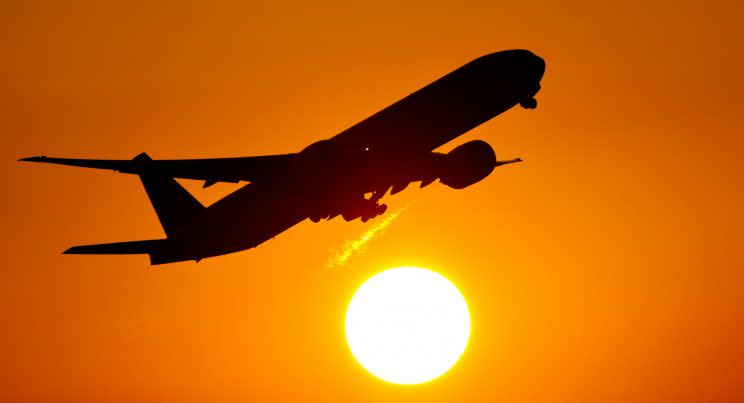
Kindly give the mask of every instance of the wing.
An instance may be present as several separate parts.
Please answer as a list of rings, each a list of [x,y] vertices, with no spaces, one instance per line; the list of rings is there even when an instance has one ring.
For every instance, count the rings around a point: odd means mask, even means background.
[[[154,160],[148,161],[136,160],[109,160],[54,158],[43,156],[24,158],[18,161],[37,162],[91,168],[111,170],[131,174],[142,174],[144,170],[176,178],[204,180],[206,187],[217,182],[234,182],[245,181],[256,182],[270,178],[288,169],[289,165],[295,154],[248,157],[203,159],[165,160]]]

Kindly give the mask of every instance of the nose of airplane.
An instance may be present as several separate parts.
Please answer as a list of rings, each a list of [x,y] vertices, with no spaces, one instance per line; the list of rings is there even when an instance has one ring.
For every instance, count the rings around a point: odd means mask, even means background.
[[[546,65],[544,60],[540,57],[529,51],[524,51],[522,59],[522,64],[527,72],[531,80],[540,81],[544,74]]]
[[[533,67],[536,80],[541,80],[543,76],[545,71],[546,65],[545,61],[540,57],[536,55],[532,54],[533,58]]]
[[[513,61],[511,67],[523,77],[529,81],[535,81],[539,82],[542,78],[546,67],[545,61],[540,57],[528,50],[522,49],[517,49],[513,50],[501,52],[503,55]]]

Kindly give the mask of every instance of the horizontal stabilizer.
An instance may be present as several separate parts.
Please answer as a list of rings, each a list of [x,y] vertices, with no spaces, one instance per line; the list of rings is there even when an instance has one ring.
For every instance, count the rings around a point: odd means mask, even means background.
[[[122,242],[102,244],[75,246],[70,248],[63,252],[65,254],[149,254],[155,252],[164,241],[166,240],[161,239],[157,240],[146,240]]]
[[[169,241],[166,239],[157,239],[155,240],[145,240],[100,244],[76,246],[70,248],[62,253],[67,254],[103,255],[116,254],[122,255],[135,254],[145,254],[149,255],[151,265],[157,265],[192,260],[199,261],[202,257],[194,257],[190,254],[178,253],[174,254],[164,247]]]

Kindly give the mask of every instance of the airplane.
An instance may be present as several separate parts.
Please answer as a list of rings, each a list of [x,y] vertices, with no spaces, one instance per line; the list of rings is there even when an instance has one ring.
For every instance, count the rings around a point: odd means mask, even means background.
[[[498,166],[519,162],[519,158],[499,162],[490,144],[480,140],[468,141],[445,154],[432,151],[517,105],[525,109],[534,109],[537,105],[535,97],[545,70],[545,61],[528,50],[506,50],[479,57],[329,139],[319,141],[296,153],[276,155],[205,159],[155,160],[143,153],[130,160],[75,159],[40,156],[20,159],[26,161],[110,170],[139,176],[165,233],[166,238],[69,247],[64,254],[148,254],[152,265],[204,259],[254,248],[308,218],[314,222],[341,216],[348,221],[359,219],[366,221],[384,213],[387,206],[378,202],[389,190],[391,195],[401,191],[414,181],[424,187],[439,179],[441,183],[455,189],[463,189],[485,178]],[[173,178],[203,180],[205,188],[219,182],[250,182],[206,208]]]

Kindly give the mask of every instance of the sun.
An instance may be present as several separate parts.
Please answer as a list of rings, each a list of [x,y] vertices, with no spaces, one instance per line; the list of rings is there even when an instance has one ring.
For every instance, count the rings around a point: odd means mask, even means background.
[[[384,271],[370,278],[357,290],[348,306],[346,317],[346,336],[352,354],[365,369],[382,380],[398,384],[416,384],[429,381],[447,372],[456,362],[465,350],[470,334],[470,318],[466,302],[460,292],[448,279],[430,270],[413,267],[401,267]]]

